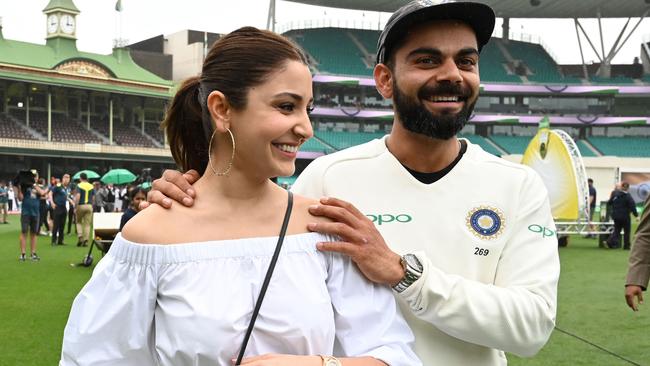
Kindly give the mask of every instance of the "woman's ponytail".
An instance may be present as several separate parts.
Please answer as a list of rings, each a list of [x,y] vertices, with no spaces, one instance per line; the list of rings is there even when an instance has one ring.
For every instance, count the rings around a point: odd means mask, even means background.
[[[209,155],[208,150],[208,141],[206,140],[202,116],[202,109],[199,101],[200,77],[192,77],[183,82],[173,99],[162,123],[162,127],[166,134],[169,145],[174,159],[183,172],[193,168],[202,174],[207,167]]]

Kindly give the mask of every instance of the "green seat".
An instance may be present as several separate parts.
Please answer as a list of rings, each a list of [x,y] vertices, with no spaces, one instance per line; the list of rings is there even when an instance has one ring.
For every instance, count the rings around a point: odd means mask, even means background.
[[[644,137],[591,137],[587,139],[595,148],[605,155],[625,157],[650,157],[650,138]]]

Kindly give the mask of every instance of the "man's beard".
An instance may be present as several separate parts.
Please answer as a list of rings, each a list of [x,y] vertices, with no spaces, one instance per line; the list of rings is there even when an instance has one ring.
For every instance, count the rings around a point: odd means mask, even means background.
[[[393,84],[393,101],[397,115],[405,128],[412,132],[436,139],[448,140],[461,131],[469,119],[476,103],[476,99],[470,103],[471,91],[456,84],[440,84],[436,87],[432,87],[424,86],[418,90],[417,99],[412,98],[402,93],[394,79]],[[456,114],[444,112],[437,116],[433,115],[420,101],[429,99],[434,96],[450,96],[448,95],[458,96],[465,102],[461,110]]]

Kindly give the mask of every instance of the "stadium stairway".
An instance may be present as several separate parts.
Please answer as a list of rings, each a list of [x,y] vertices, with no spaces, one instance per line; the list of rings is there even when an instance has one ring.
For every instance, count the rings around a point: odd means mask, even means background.
[[[102,144],[108,145],[108,138],[96,131],[91,128],[87,128],[87,125],[84,124],[80,121],[75,122],[81,127],[90,133],[101,141]]]
[[[604,155],[599,151],[587,140],[586,140],[581,139],[576,141],[576,143],[582,156],[585,157],[596,157]]]
[[[363,57],[362,56],[362,60],[368,68],[374,68],[374,53],[370,53],[363,43],[358,39],[354,32],[348,30],[347,35],[361,52]]]
[[[5,116],[7,121],[12,123],[16,126],[22,130],[31,138],[38,140],[47,140],[47,136],[44,136],[35,129],[27,126],[26,124],[21,122],[14,117],[9,114],[8,114],[6,115]]]

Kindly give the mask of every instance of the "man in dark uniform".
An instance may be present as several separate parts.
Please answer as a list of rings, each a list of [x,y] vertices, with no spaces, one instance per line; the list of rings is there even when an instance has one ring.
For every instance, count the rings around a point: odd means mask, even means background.
[[[614,222],[614,230],[607,241],[608,246],[611,248],[620,248],[620,232],[622,228],[624,231],[624,240],[623,249],[628,250],[630,249],[630,233],[631,227],[630,212],[637,218],[638,214],[634,200],[628,192],[630,183],[622,182],[620,188],[613,191],[611,196],[608,202],[608,206],[611,211]]]
[[[53,227],[51,245],[64,245],[64,230],[67,213],[66,203],[69,201],[70,187],[69,189],[70,177],[69,173],[62,176],[61,182],[52,188],[50,194],[50,200],[53,210]]]

